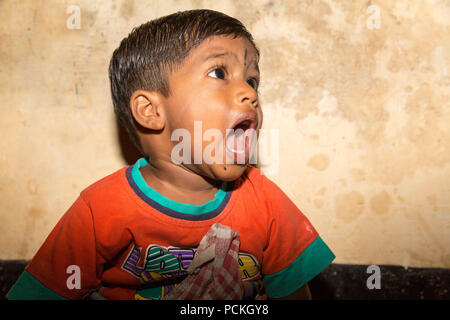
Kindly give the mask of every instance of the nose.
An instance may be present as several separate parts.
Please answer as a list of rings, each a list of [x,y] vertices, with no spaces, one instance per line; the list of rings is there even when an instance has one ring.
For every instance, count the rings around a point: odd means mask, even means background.
[[[245,81],[239,81],[239,83],[235,86],[237,86],[236,91],[236,104],[240,106],[250,106],[253,108],[257,108],[258,104],[258,95],[255,89],[251,86]]]
[[[249,111],[249,107],[256,113],[257,121],[255,129],[259,130],[262,126],[263,118],[263,113],[261,107],[259,106],[258,95],[257,91],[245,81],[240,81],[236,84],[235,99],[235,104],[240,112],[244,112]]]

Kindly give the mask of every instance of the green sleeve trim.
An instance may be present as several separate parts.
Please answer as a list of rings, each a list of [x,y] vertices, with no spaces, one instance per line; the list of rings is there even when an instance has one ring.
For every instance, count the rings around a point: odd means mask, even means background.
[[[264,284],[267,295],[272,298],[279,298],[284,297],[294,292],[306,284],[321,272],[334,260],[335,256],[322,239],[318,236],[289,266],[276,273],[268,274],[263,277]]]
[[[46,287],[38,280],[34,277],[28,272],[24,271],[16,282],[6,295],[6,298],[10,300],[69,300],[64,297],[59,295]]]

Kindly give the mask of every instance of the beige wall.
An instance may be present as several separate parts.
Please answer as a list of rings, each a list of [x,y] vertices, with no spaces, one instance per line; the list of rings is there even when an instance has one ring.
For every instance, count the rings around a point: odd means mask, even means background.
[[[427,1],[219,1],[137,1],[63,1],[59,0],[25,1],[2,0],[0,7],[0,259],[30,259],[54,225],[84,187],[134,160],[132,152],[118,144],[125,139],[113,115],[106,69],[112,51],[133,27],[153,18],[179,10],[205,7],[219,10],[241,19],[253,34],[262,54],[260,66],[262,73],[261,99],[265,113],[265,129],[279,129],[279,158],[278,173],[270,175],[307,215],[337,256],[336,263],[379,264],[450,268],[450,2],[445,0]],[[66,27],[68,5],[77,5],[81,10],[80,30]]]

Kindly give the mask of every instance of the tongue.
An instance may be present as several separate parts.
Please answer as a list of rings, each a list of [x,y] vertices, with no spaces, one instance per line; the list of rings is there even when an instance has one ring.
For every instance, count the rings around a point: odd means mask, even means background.
[[[231,131],[226,140],[226,146],[229,151],[236,153],[244,153],[246,148],[245,139],[246,138],[245,133],[243,129],[236,129],[238,130]]]

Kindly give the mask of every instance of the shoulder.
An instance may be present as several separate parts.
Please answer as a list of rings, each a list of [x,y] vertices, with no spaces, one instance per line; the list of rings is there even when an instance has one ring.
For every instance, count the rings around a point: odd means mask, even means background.
[[[112,197],[118,196],[118,193],[124,189],[127,180],[126,175],[126,171],[131,166],[125,166],[106,176],[96,181],[84,189],[80,193],[81,197],[87,202],[95,200],[102,200],[104,201]]]
[[[257,201],[257,202],[266,206],[272,207],[274,203],[278,202],[280,199],[284,198],[284,194],[282,190],[259,169],[255,167],[249,166],[244,173],[237,181],[236,187],[242,191],[241,193],[248,199],[253,199]]]
[[[252,166],[248,166],[246,170],[240,179],[240,184],[257,189],[259,193],[262,193],[270,195],[274,192],[276,193],[281,191],[277,184],[270,179],[266,176],[264,174],[261,170],[257,168]]]
[[[270,181],[263,173],[261,170],[255,167],[248,165],[242,176],[240,178],[242,184],[248,183],[260,185],[267,183],[267,181]]]

